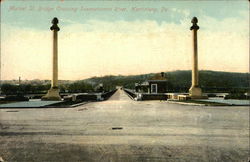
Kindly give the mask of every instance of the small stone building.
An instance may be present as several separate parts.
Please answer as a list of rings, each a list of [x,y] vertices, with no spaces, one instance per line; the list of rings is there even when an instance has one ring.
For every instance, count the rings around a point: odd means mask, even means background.
[[[167,81],[166,77],[165,77],[163,72],[159,74],[157,74],[154,76],[150,78],[146,81],[142,83],[141,84],[137,83],[135,85],[136,92],[141,93],[148,93],[152,94],[165,93],[167,92]]]

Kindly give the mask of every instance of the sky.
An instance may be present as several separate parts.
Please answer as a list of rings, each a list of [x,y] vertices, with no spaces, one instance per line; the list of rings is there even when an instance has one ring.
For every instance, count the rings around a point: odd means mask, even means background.
[[[51,21],[55,16],[59,19],[58,48],[59,80],[75,80],[88,78],[93,76],[116,75],[130,75],[181,70],[192,70],[192,42],[191,19],[195,16],[199,19],[198,42],[198,50],[199,70],[209,70],[233,72],[249,72],[249,4],[248,0],[222,1],[182,1],[178,0],[166,1],[153,1],[149,0],[125,1],[108,0],[102,1],[91,1],[55,0],[51,1],[33,0],[3,0],[1,4],[1,80],[18,79],[19,75],[23,79],[50,79],[52,75],[52,31],[50,31]]]

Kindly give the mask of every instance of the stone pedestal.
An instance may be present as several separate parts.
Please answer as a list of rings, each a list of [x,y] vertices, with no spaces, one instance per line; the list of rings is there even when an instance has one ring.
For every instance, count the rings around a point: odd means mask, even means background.
[[[59,94],[60,91],[59,88],[57,88],[53,87],[55,88],[50,88],[45,96],[42,97],[42,100],[55,101],[61,100],[61,98]]]
[[[58,22],[58,20],[59,19],[55,18],[52,20],[52,24],[53,24],[50,29],[51,31],[52,29],[53,35],[52,33],[53,39],[53,51],[52,68],[52,76],[51,87],[47,94],[43,97],[42,96],[42,100],[61,100],[61,98],[59,94],[60,91],[58,87],[58,34],[57,36],[58,32],[61,29],[57,26]]]
[[[202,96],[202,92],[201,88],[193,86],[191,86],[191,88],[189,90],[189,95],[192,97],[198,97]]]

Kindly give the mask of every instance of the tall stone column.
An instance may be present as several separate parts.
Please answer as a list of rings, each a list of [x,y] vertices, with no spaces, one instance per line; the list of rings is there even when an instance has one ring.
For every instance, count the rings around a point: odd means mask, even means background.
[[[53,51],[52,68],[52,76],[51,87],[47,94],[43,97],[42,96],[42,100],[61,100],[61,98],[59,94],[58,81],[58,32],[60,29],[57,24],[59,22],[57,18],[55,18],[52,20],[52,24],[53,24],[50,28],[51,31],[52,29],[53,43]]]
[[[192,85],[190,89],[189,90],[189,94],[190,96],[195,98],[196,97],[202,96],[202,92],[200,87],[199,89],[198,80],[198,47],[197,36],[197,32],[199,28],[198,24],[197,26],[198,20],[195,16],[191,21],[193,24],[190,29],[193,33],[193,58],[192,75]]]

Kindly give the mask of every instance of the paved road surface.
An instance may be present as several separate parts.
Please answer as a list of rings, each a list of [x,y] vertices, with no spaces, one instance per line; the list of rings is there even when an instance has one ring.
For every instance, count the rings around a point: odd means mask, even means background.
[[[67,162],[82,161],[98,161],[102,162],[109,161],[145,161],[149,162],[156,161],[187,161],[198,162],[207,161],[211,162],[216,161],[238,161],[247,162],[249,146],[249,114],[248,107],[216,107],[188,106],[175,104],[171,104],[161,101],[145,101],[141,102],[131,100],[123,91],[119,90],[107,101],[90,103],[76,108],[64,109],[60,108],[38,109],[0,109],[0,156],[5,160],[10,162],[17,161],[22,161],[27,162],[31,161],[40,162],[44,161],[48,162],[61,161]]]

